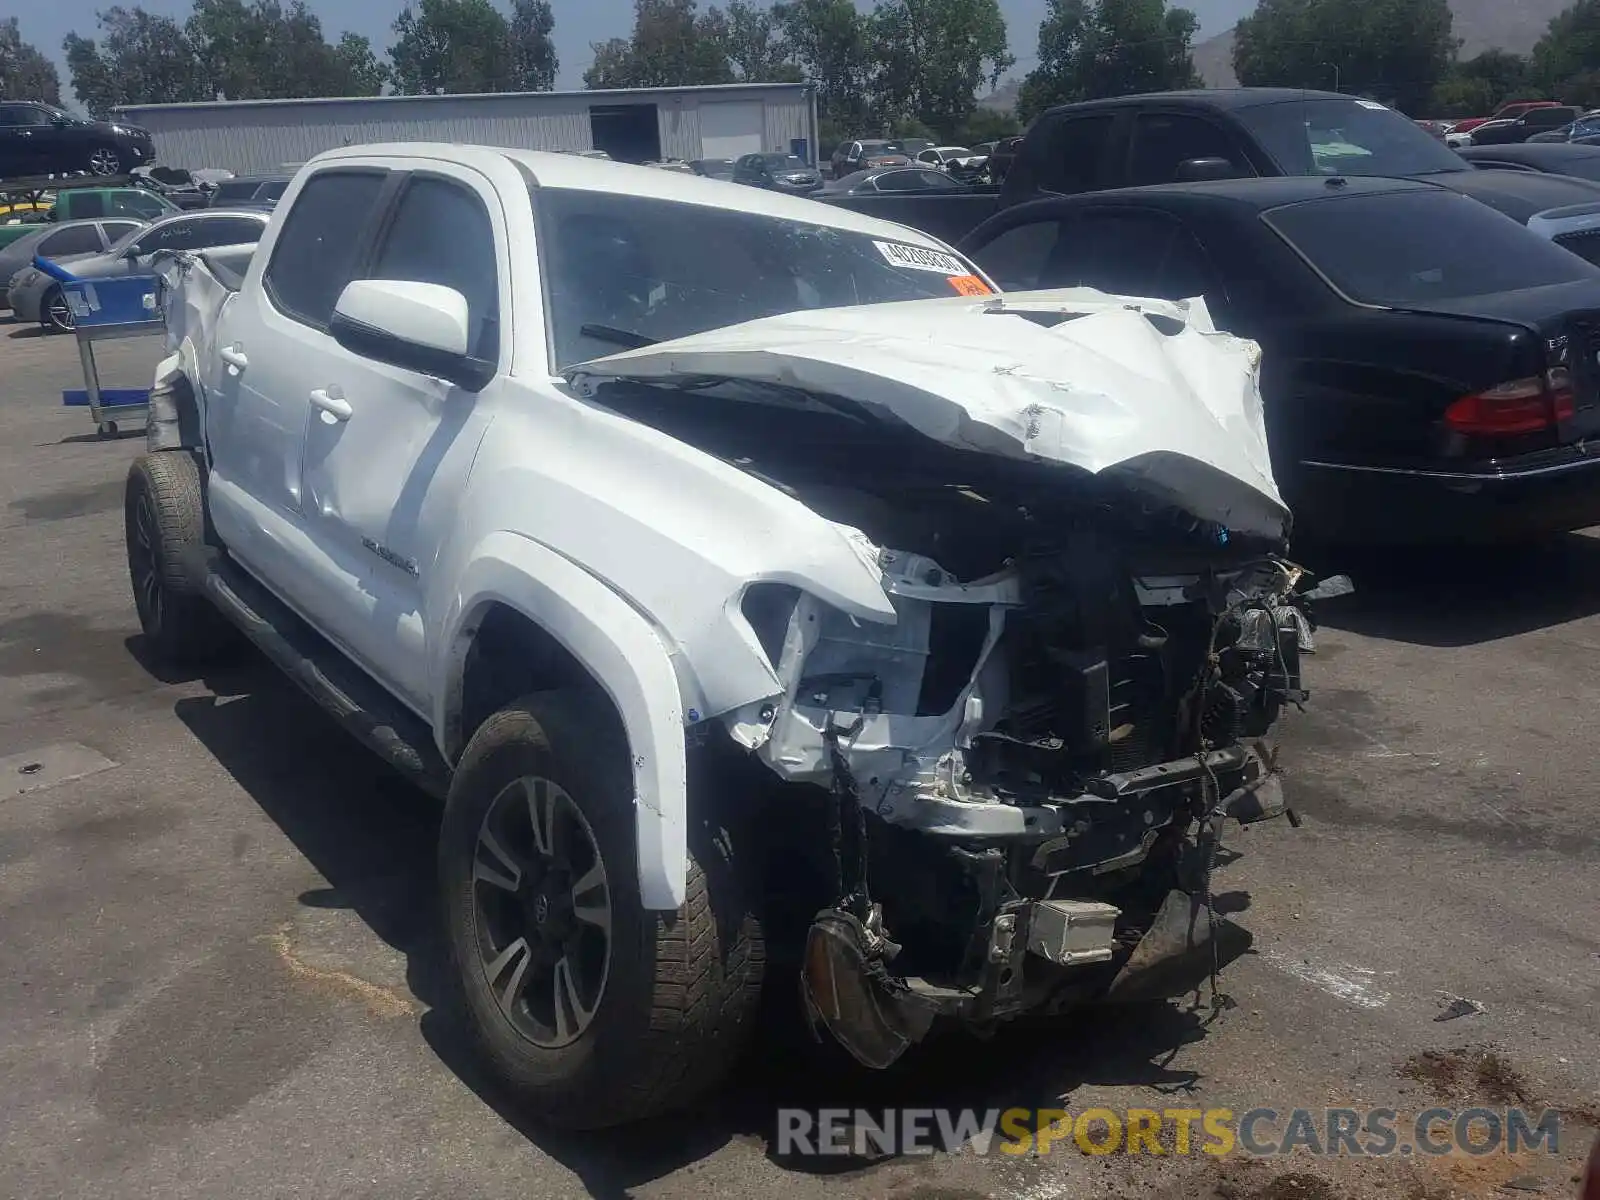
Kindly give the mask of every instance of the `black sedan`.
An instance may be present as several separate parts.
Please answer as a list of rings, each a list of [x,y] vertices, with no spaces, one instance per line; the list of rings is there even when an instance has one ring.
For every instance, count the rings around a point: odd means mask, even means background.
[[[969,186],[942,170],[913,166],[909,167],[885,167],[853,172],[826,184],[823,190],[827,195],[857,195],[889,192],[964,191]]]
[[[1538,143],[1529,141],[1521,144],[1465,147],[1456,152],[1476,168],[1571,176],[1600,184],[1600,146],[1576,142],[1556,143]]]
[[[1301,529],[1332,539],[1400,542],[1521,539],[1600,523],[1600,270],[1480,203],[1424,181],[1338,177],[1258,179],[1159,186],[1039,200],[1001,212],[970,233],[959,246],[1007,290],[1086,286],[1121,295],[1204,300],[1218,327],[1257,341],[1264,350],[1261,384],[1274,473]]]

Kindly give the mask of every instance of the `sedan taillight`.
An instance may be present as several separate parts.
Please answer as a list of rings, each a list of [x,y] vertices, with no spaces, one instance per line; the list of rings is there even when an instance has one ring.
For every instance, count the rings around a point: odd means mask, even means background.
[[[1458,398],[1445,410],[1444,419],[1449,428],[1461,433],[1480,436],[1502,436],[1534,432],[1548,428],[1575,415],[1575,405],[1570,376],[1566,368],[1556,367],[1543,375],[1516,380]]]

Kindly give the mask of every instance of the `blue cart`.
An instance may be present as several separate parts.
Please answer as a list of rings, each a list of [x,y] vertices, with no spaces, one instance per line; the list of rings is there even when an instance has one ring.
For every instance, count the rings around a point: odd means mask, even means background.
[[[118,420],[148,414],[149,389],[108,389],[101,386],[93,349],[96,342],[134,337],[161,336],[164,331],[159,291],[162,283],[157,275],[142,275],[95,279],[78,279],[60,265],[36,257],[35,266],[61,280],[63,294],[72,314],[86,388],[63,392],[63,404],[88,407],[98,433],[104,438],[118,433]]]

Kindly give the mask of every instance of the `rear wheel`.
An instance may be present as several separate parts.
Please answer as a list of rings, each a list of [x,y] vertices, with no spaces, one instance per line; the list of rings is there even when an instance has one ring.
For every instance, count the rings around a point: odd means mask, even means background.
[[[91,150],[86,164],[89,173],[99,176],[111,176],[122,173],[122,163],[120,153],[112,146],[101,146]]]
[[[51,287],[42,300],[40,312],[41,325],[48,331],[60,333],[71,333],[75,327],[75,319],[61,286],[58,284]]]
[[[130,582],[141,629],[158,658],[169,662],[196,663],[215,656],[230,641],[231,629],[219,611],[203,596],[203,579],[194,578],[190,555],[205,539],[204,501],[195,457],[185,451],[166,451],[140,457],[130,468],[125,491],[125,536]]]
[[[608,707],[572,693],[542,693],[525,698],[490,717],[471,739],[454,776],[441,832],[440,865],[448,938],[477,1040],[491,1068],[553,1124],[574,1128],[615,1126],[685,1106],[722,1081],[754,1025],[763,967],[762,932],[744,902],[727,842],[692,832],[686,903],[675,914],[644,910],[639,899],[633,825],[633,786],[627,746]]]

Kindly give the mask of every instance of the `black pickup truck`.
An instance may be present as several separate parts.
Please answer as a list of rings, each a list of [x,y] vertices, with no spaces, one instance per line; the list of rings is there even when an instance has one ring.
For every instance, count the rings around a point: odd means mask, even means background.
[[[1049,194],[1074,194],[1124,187],[1262,176],[1379,176],[1420,178],[1478,199],[1525,223],[1533,214],[1559,207],[1600,201],[1600,183],[1561,176],[1476,168],[1404,116],[1376,102],[1342,94],[1271,88],[1239,88],[1140,94],[1060,106],[1043,113],[1028,130],[1001,187],[967,192],[932,192],[822,197],[824,202],[910,225],[954,244],[999,210]]]

